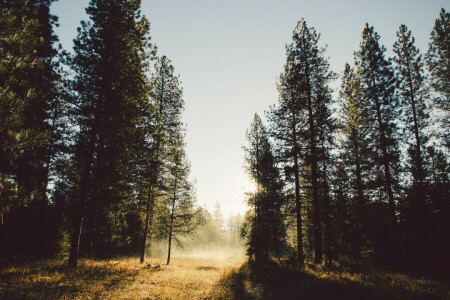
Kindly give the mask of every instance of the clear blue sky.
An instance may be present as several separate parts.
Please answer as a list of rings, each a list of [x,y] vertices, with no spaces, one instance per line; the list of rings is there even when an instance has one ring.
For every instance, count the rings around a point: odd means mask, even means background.
[[[338,73],[342,72],[345,62],[353,62],[353,53],[358,47],[365,22],[373,26],[381,36],[381,41],[390,53],[397,29],[402,22],[411,30],[422,53],[426,52],[430,33],[441,7],[450,10],[450,0],[379,0],[375,1],[347,0],[310,1],[266,0],[142,0],[142,11],[151,22],[151,34],[153,42],[159,47],[158,55],[166,55],[171,59],[183,82],[185,105],[184,121],[187,125],[187,152],[192,164],[192,177],[196,178],[198,202],[211,210],[217,200],[225,212],[245,210],[244,193],[249,184],[243,169],[243,152],[241,147],[245,142],[245,133],[255,112],[264,117],[264,111],[277,102],[276,78],[281,73],[285,57],[285,44],[290,42],[292,32],[298,20],[302,17],[322,35],[321,42],[328,45],[327,54],[330,58],[331,69]],[[59,17],[60,26],[56,31],[65,49],[71,49],[80,20],[87,18],[84,11],[89,0],[60,0],[52,5],[52,13]]]

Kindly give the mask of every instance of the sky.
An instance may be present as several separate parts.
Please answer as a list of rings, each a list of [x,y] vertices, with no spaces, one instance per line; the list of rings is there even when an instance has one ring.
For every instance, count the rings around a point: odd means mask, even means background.
[[[212,212],[216,202],[220,203],[223,212],[227,214],[246,211],[245,192],[253,189],[245,172],[242,146],[246,144],[245,133],[256,112],[264,119],[264,112],[278,101],[276,83],[285,61],[285,44],[291,42],[292,32],[299,20],[303,18],[321,34],[321,45],[326,46],[331,70],[341,75],[346,62],[353,63],[353,52],[358,49],[364,24],[368,22],[381,36],[380,42],[387,48],[387,55],[392,55],[392,46],[396,39],[395,33],[401,24],[406,24],[416,39],[416,45],[423,53],[427,52],[430,32],[442,6],[448,12],[450,8],[449,0],[339,0],[316,1],[290,0],[142,0],[142,13],[150,20],[152,41],[158,48],[158,56],[166,55],[172,61],[176,73],[180,75],[184,92],[185,108],[183,120],[187,128],[186,136],[187,154],[192,164],[191,177],[196,180],[197,202]],[[85,11],[89,0],[59,0],[52,5],[51,12],[60,18],[56,32],[64,49],[71,50],[80,20],[88,20]],[[331,87],[337,88],[340,84],[338,79]]]

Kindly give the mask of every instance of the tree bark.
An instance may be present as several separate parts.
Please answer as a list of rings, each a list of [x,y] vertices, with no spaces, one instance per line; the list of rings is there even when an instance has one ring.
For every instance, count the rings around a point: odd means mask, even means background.
[[[311,88],[309,67],[308,63],[305,58],[304,65],[305,63],[305,73],[307,97],[308,115],[309,128],[310,148],[311,170],[311,175],[313,203],[314,209],[313,215],[314,231],[314,260],[316,264],[322,262],[322,248],[320,215],[321,213],[320,201],[318,195],[318,186],[317,163],[316,136],[315,130],[314,119],[312,108],[312,101]]]
[[[357,208],[358,228],[358,234],[357,232],[358,239],[357,243],[358,251],[358,255],[360,255],[363,237],[365,229],[364,196],[364,189],[362,180],[361,167],[361,163],[359,154],[360,148],[357,140],[355,140],[355,148],[356,152],[355,163],[356,167],[355,172],[356,178],[357,200],[357,204],[358,204]]]
[[[417,212],[417,216],[423,219],[425,216],[425,205],[423,180],[424,176],[422,160],[421,149],[421,143],[419,135],[417,116],[415,102],[415,97],[411,75],[410,64],[409,60],[407,57],[408,71],[408,79],[410,96],[411,104],[413,115],[413,120],[414,134],[416,142],[416,164],[418,169],[417,172],[418,172],[417,177],[418,181],[416,201],[414,201],[413,205],[418,207],[414,207]]]
[[[389,166],[389,162],[387,150],[385,131],[386,123],[385,125],[382,119],[381,109],[378,97],[376,90],[376,84],[374,75],[372,70],[371,72],[372,76],[372,80],[373,88],[375,92],[374,98],[376,107],[377,118],[378,124],[378,129],[380,142],[380,146],[382,151],[383,159],[383,163],[385,174],[385,186],[388,196],[388,201],[392,219],[393,225],[397,223],[396,213],[396,209],[393,195],[392,186],[392,180]]]
[[[69,256],[68,265],[71,267],[76,268],[78,259],[78,253],[83,221],[84,215],[85,204],[89,188],[89,180],[90,178],[93,159],[95,143],[95,137],[96,135],[94,130],[92,130],[90,140],[85,158],[87,159],[85,165],[83,174],[81,179],[80,188],[81,188],[79,202],[76,211],[73,224],[71,236],[71,246]]]
[[[324,248],[325,250],[325,263],[328,267],[332,264],[331,241],[331,232],[329,212],[330,212],[330,203],[328,187],[327,176],[326,154],[325,150],[324,141],[322,136],[322,144],[323,166],[323,216],[325,228],[324,234],[326,243]]]
[[[176,198],[177,181],[175,177],[175,182],[173,198],[172,203],[171,213],[170,220],[169,233],[168,248],[168,252],[167,265],[169,265],[170,261],[171,251],[172,237],[173,227],[174,213]]]
[[[147,239],[149,227],[150,225],[151,212],[150,211],[153,207],[153,196],[152,189],[153,185],[154,184],[150,183],[149,189],[147,197],[146,210],[146,215],[143,239],[142,241],[141,248],[140,262],[141,264],[144,262],[145,258],[145,252]]]
[[[295,187],[295,204],[297,227],[297,263],[300,268],[304,266],[303,242],[302,229],[301,209],[300,188],[299,174],[298,153],[297,138],[296,134],[295,125],[296,123],[295,116],[293,116],[293,124],[292,128],[293,140],[294,146],[293,144],[294,165]]]

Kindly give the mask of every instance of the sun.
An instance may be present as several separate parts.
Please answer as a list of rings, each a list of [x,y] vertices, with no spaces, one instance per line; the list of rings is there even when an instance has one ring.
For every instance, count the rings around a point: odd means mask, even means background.
[[[243,190],[245,194],[254,194],[256,191],[256,184],[248,175],[244,174],[243,178],[243,182],[242,184]]]

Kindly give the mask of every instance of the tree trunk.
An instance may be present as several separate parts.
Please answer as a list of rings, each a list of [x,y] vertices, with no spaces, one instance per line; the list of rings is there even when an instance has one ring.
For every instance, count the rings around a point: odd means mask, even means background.
[[[170,261],[171,251],[172,237],[173,227],[174,213],[176,198],[177,181],[175,177],[174,195],[173,196],[171,212],[170,220],[169,233],[168,248],[168,252],[167,265],[169,265]]]
[[[46,159],[45,176],[42,188],[43,193],[43,197],[45,200],[49,180],[50,172],[50,167],[53,154],[54,142],[54,137],[56,117],[56,108],[57,110],[56,106],[53,111],[51,129],[50,138],[50,142]]]
[[[363,193],[364,189],[362,180],[361,169],[361,164],[359,154],[360,149],[357,141],[355,141],[356,155],[355,160],[356,170],[355,168],[357,195],[357,202],[358,206],[357,207],[358,229],[357,237],[358,239],[357,243],[358,251],[358,256],[360,255],[363,238],[363,235],[365,231],[365,226],[364,199],[364,195]]]
[[[140,261],[141,265],[144,262],[145,258],[145,251],[148,233],[150,220],[150,210],[153,206],[153,197],[152,188],[153,184],[151,182],[149,188],[149,189],[147,197],[146,210],[146,215],[143,239],[142,241],[141,250]]]
[[[294,165],[295,187],[295,204],[297,227],[297,263],[300,268],[304,266],[303,242],[302,229],[301,209],[300,188],[299,174],[298,153],[297,140],[295,127],[296,121],[294,115],[293,120],[293,125],[292,129],[294,148]]]
[[[388,201],[390,209],[393,224],[396,224],[397,220],[396,215],[396,210],[395,205],[392,188],[392,180],[389,166],[389,162],[387,150],[385,131],[386,124],[383,123],[381,112],[381,106],[379,102],[378,95],[376,91],[376,83],[372,69],[372,81],[373,87],[375,91],[375,101],[377,117],[378,125],[378,130],[380,137],[380,144],[382,152],[383,158],[383,163],[385,174],[385,185],[388,196]]]
[[[416,201],[414,201],[413,206],[417,217],[424,219],[426,212],[426,208],[424,196],[424,187],[423,183],[424,175],[422,162],[421,147],[421,143],[419,135],[417,116],[415,102],[415,97],[413,89],[413,85],[411,76],[409,58],[408,60],[408,78],[410,94],[411,105],[413,114],[414,132],[416,143],[416,163],[418,170],[417,176],[418,182],[416,189],[417,192],[415,197]]]
[[[330,203],[328,187],[327,176],[326,156],[324,143],[324,139],[322,136],[322,144],[323,166],[323,214],[325,229],[324,234],[326,243],[324,249],[325,247],[325,263],[328,267],[332,264],[331,241],[331,232],[329,212],[330,212]]]
[[[307,94],[308,115],[309,127],[310,148],[311,170],[311,175],[314,212],[313,218],[314,228],[314,250],[315,256],[314,260],[316,264],[322,262],[322,252],[321,229],[321,222],[320,217],[321,213],[320,202],[318,195],[318,186],[317,163],[316,136],[315,130],[314,119],[312,108],[312,102],[311,87],[309,70],[309,66],[305,58],[305,68],[306,74],[305,74]]]
[[[74,220],[73,225],[71,236],[71,244],[68,263],[69,266],[75,268],[77,267],[79,244],[82,230],[82,226],[84,215],[85,204],[89,188],[89,182],[90,178],[94,152],[96,131],[92,130],[90,140],[85,158],[87,159],[82,176],[80,184],[81,191],[78,205]]]
[[[269,229],[269,223],[268,225],[269,220],[268,216],[269,212],[268,208],[266,206],[264,210],[264,215],[263,222],[265,223],[264,230],[264,243],[263,260],[264,262],[268,262],[269,256],[269,244],[270,240]]]

